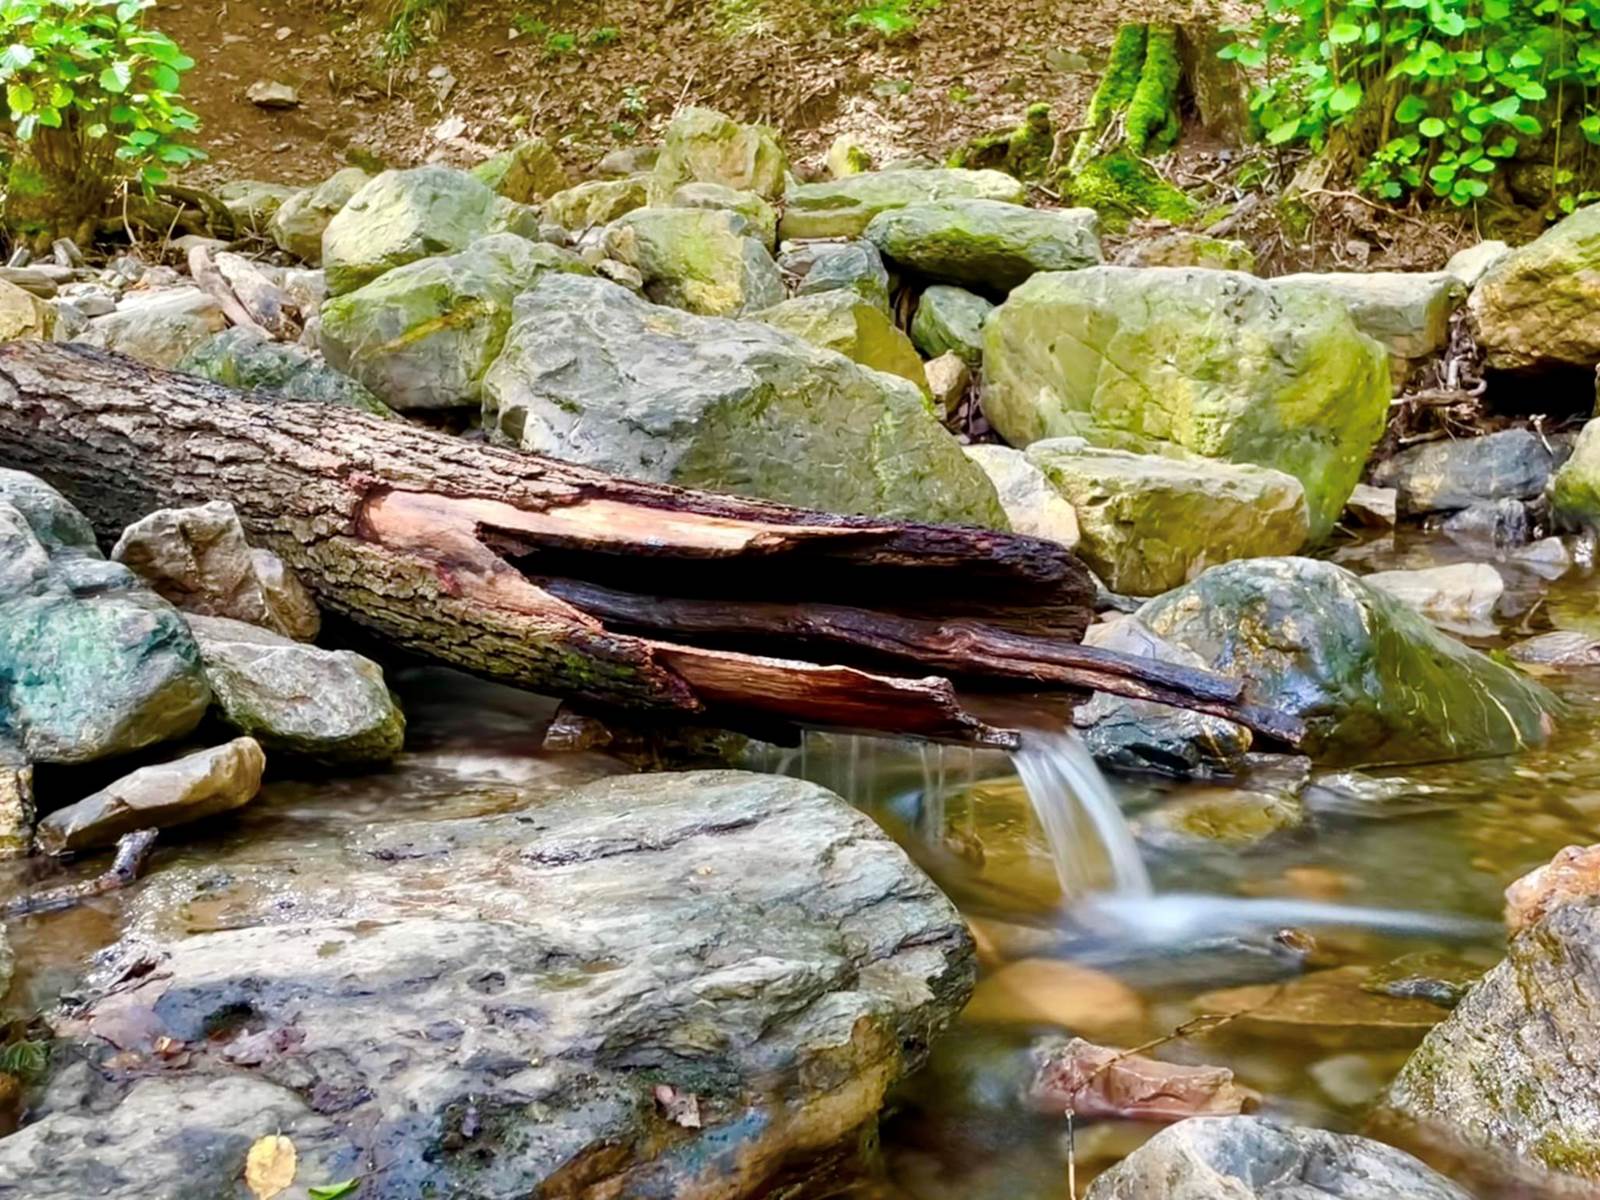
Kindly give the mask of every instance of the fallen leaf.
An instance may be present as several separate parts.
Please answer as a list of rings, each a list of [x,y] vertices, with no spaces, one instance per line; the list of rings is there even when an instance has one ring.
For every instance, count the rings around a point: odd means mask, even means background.
[[[1113,1117],[1160,1121],[1177,1121],[1191,1116],[1232,1115],[1251,1109],[1259,1099],[1255,1093],[1234,1083],[1232,1072],[1224,1068],[1170,1063],[1074,1039],[1040,1048],[1039,1067],[1030,1092],[1030,1101],[1041,1111],[1058,1113],[1069,1110],[1079,1117]]]
[[[697,1095],[691,1093],[683,1093],[667,1085],[656,1085],[653,1092],[655,1100],[662,1108],[669,1119],[685,1128],[699,1129],[702,1125]]]
[[[354,1192],[359,1185],[359,1179],[352,1178],[344,1181],[325,1185],[312,1186],[308,1188],[309,1200],[337,1200]]]
[[[279,1135],[271,1135],[258,1139],[248,1150],[245,1167],[245,1183],[256,1200],[271,1200],[290,1186],[296,1173],[297,1157],[294,1145],[289,1138]]]

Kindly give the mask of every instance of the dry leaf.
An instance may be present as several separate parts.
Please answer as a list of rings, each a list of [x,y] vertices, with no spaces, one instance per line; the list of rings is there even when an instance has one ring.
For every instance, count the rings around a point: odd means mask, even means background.
[[[270,1200],[285,1190],[293,1181],[296,1172],[297,1158],[295,1147],[289,1138],[279,1135],[270,1135],[257,1140],[248,1151],[245,1167],[245,1183],[256,1200]]]
[[[698,1098],[695,1094],[680,1092],[667,1085],[656,1085],[654,1089],[654,1098],[664,1111],[667,1117],[684,1128],[697,1129],[702,1125],[699,1108]]]

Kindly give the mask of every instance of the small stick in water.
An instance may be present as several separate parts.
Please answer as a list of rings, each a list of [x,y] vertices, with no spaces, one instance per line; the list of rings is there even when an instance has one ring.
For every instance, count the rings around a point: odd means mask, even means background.
[[[0,907],[0,918],[13,919],[32,914],[57,911],[72,907],[88,899],[129,886],[140,874],[157,838],[156,829],[145,829],[131,832],[119,838],[113,862],[106,871],[93,879],[29,895],[13,898]]]

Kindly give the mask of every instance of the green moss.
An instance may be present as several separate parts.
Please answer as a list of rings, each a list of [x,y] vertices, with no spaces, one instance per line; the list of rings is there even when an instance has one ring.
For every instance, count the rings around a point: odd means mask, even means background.
[[[1175,142],[1181,129],[1177,103],[1181,74],[1176,29],[1170,26],[1152,26],[1148,31],[1145,54],[1137,85],[1127,107],[1126,126],[1126,143],[1133,153],[1142,156],[1163,152]]]
[[[1194,216],[1195,206],[1187,196],[1126,151],[1117,151],[1089,163],[1065,182],[1073,203],[1097,209],[1106,228],[1113,232],[1124,231],[1132,220],[1151,216],[1181,224]]]
[[[1021,124],[1013,129],[981,135],[951,154],[946,164],[957,168],[1002,170],[1019,179],[1040,179],[1047,172],[1054,150],[1054,129],[1049,104],[1040,102],[1030,105]]]
[[[1126,109],[1132,101],[1142,76],[1146,54],[1147,28],[1141,24],[1127,24],[1118,29],[1106,69],[1090,103],[1084,129],[1075,147],[1069,168],[1074,174],[1093,158],[1100,138],[1116,114]]]
[[[1560,1130],[1550,1130],[1542,1135],[1532,1148],[1534,1157],[1551,1170],[1586,1178],[1600,1178],[1600,1143]]]

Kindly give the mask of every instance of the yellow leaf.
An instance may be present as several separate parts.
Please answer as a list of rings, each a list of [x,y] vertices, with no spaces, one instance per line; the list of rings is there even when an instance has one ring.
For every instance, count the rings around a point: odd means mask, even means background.
[[[297,1157],[294,1145],[289,1138],[277,1134],[258,1139],[248,1150],[245,1167],[245,1183],[256,1200],[271,1200],[285,1190],[293,1181],[297,1166]]]

